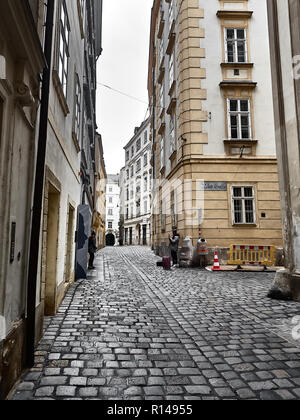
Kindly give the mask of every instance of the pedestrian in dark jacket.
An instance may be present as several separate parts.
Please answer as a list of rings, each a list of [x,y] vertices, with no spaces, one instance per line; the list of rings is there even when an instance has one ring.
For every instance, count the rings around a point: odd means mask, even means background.
[[[180,236],[178,235],[176,230],[173,230],[173,236],[171,237],[169,236],[170,245],[169,246],[171,252],[171,256],[173,264],[173,265],[177,265],[178,263],[178,256],[179,244]]]
[[[96,237],[96,232],[95,234],[94,230],[89,238],[88,245],[88,251],[90,256],[89,263],[89,269],[95,269],[94,265],[94,261],[96,250],[97,252]]]

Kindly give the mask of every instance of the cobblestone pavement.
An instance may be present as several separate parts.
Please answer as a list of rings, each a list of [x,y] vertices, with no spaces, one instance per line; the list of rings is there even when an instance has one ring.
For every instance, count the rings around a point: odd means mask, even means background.
[[[246,399],[300,399],[300,343],[292,340],[292,318],[300,313],[300,303],[273,301],[265,297],[275,274],[253,273],[210,273],[206,271],[178,269],[166,272],[156,266],[157,259],[148,248],[125,248],[108,248],[98,253],[95,271],[90,273],[88,280],[79,282],[71,287],[57,315],[46,320],[45,334],[36,352],[36,365],[31,371],[25,374],[12,399],[90,399],[139,400]]]

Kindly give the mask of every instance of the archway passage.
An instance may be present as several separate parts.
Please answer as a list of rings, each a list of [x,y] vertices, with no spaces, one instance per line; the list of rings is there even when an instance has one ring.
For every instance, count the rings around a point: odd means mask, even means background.
[[[107,234],[106,237],[106,246],[114,246],[116,241],[115,236],[112,234]]]

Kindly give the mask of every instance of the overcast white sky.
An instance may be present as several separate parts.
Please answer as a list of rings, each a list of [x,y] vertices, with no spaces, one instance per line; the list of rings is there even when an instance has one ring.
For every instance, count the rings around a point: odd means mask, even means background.
[[[150,23],[151,8],[154,0],[104,0],[103,21],[103,53],[98,62],[98,82],[138,98],[148,103],[147,84]],[[125,156],[123,148],[134,134],[134,128],[142,123],[147,111],[147,105],[121,95],[98,84],[97,103],[97,117],[98,131],[102,134],[107,174],[118,173],[125,163]]]

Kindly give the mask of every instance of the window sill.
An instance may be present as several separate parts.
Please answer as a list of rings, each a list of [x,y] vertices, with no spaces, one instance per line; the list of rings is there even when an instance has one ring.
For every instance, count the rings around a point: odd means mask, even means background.
[[[168,94],[171,98],[175,89],[176,83],[175,79],[172,83],[172,84],[168,93]]]
[[[75,132],[72,132],[72,137],[75,148],[78,154],[81,150],[76,134],[75,133]]]
[[[239,67],[246,68],[252,68],[254,67],[254,63],[244,62],[245,63],[237,62],[232,63],[230,62],[223,62],[219,65],[224,68],[235,68]]]
[[[170,156],[170,158],[169,156],[170,161],[174,161],[176,159],[177,155],[177,150],[174,150]]]
[[[65,116],[66,117],[70,112],[65,95],[64,94],[63,90],[58,74],[56,70],[53,70],[53,80],[54,86],[58,96],[59,102],[62,108],[63,112]]]
[[[245,18],[243,19],[248,19],[252,18],[253,14],[253,11],[243,10],[220,10],[217,12],[217,16],[220,18],[238,19]]]
[[[244,80],[225,80],[220,83],[220,87],[223,88],[234,88],[232,87],[246,88],[255,89],[257,86],[257,82],[255,82]]]
[[[233,227],[242,228],[256,228],[259,226],[255,223],[251,224],[245,224],[241,223],[243,224],[233,224]]]

